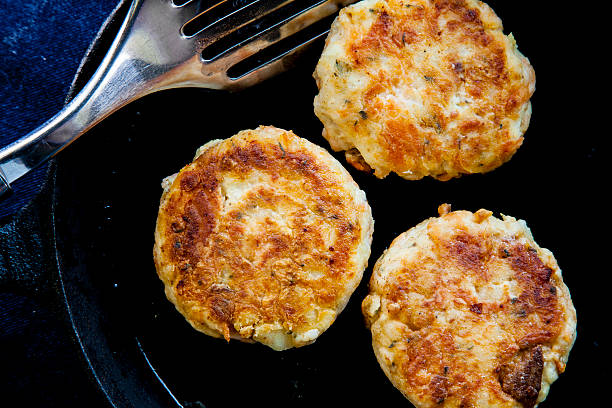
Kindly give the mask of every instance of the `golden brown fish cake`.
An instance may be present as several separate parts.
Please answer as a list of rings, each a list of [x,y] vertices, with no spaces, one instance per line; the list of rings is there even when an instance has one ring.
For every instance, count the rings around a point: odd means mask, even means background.
[[[262,126],[255,130],[243,131],[228,139],[213,141],[199,148],[193,162],[165,180],[155,234],[154,258],[158,275],[164,284],[167,297],[194,328],[211,336],[260,342],[278,350],[310,344],[331,325],[360,281],[369,257],[373,225],[371,210],[363,193],[348,173],[327,151],[288,131]]]
[[[531,115],[530,99],[535,89],[535,74],[528,60],[518,50],[513,37],[504,35],[501,21],[487,4],[474,0],[364,0],[342,10],[333,24],[314,74],[320,92],[314,99],[315,113],[324,125],[323,135],[335,151],[347,150],[347,161],[364,171],[364,160],[380,179],[393,172],[407,179],[414,180],[429,176],[443,181],[467,173],[484,173],[492,170],[509,160],[522,143]]]
[[[370,293],[362,303],[362,310],[372,333],[373,347],[378,361],[388,378],[417,408],[436,407],[533,407],[546,398],[550,385],[563,372],[576,335],[576,313],[559,268],[551,252],[537,245],[525,223],[506,216],[499,220],[486,210],[449,212],[449,206],[441,206],[440,217],[427,220],[397,237],[376,263],[370,283]]]

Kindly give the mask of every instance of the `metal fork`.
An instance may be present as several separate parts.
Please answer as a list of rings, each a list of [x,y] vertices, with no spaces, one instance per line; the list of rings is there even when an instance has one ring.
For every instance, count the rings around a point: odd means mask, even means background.
[[[260,66],[235,77],[227,73],[231,68],[271,46],[335,12],[342,6],[355,0],[310,0],[303,8],[245,39],[226,47],[225,52],[205,60],[201,52],[238,30],[258,23],[265,16],[297,0],[249,0],[230,3],[230,0],[210,0],[207,8],[203,1],[189,0],[133,0],[127,15],[113,43],[96,72],[80,93],[60,112],[36,130],[0,150],[0,195],[9,190],[12,182],[47,160],[112,113],[138,98],[160,90],[182,87],[198,87],[234,90],[248,87],[285,70],[287,59],[328,32],[324,30],[294,47],[269,59]],[[197,24],[208,18],[209,22],[199,29]]]

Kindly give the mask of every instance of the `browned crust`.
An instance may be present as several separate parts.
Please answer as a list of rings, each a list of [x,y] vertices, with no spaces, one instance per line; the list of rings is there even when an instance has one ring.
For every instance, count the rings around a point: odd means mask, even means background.
[[[345,151],[345,157],[348,163],[358,170],[366,172],[371,172],[372,168],[366,162],[358,150],[354,148]]]
[[[543,358],[541,344],[529,349],[520,351],[507,362],[502,365],[499,370],[499,378],[503,391],[510,395],[516,400],[520,402],[526,408],[532,408],[534,407],[541,388],[541,383],[543,368]]]
[[[515,59],[509,60],[508,53],[514,53],[513,46],[503,34],[499,20],[488,6],[472,0],[437,0],[429,2],[393,0],[379,3],[368,11],[376,18],[367,32],[348,25],[359,13],[349,8],[343,12],[349,18],[343,21],[343,35],[336,41],[345,41],[347,61],[341,61],[344,71],[353,70],[367,75],[371,80],[368,86],[357,93],[342,95],[352,102],[333,120],[339,122],[355,117],[354,135],[346,136],[347,124],[337,123],[344,131],[342,135],[331,132],[334,127],[321,108],[316,112],[326,126],[325,138],[337,137],[354,144],[380,177],[392,170],[405,178],[414,179],[429,175],[444,181],[464,173],[480,173],[489,171],[509,160],[522,143],[529,117],[525,112],[534,90],[535,77],[527,59],[521,56],[518,70]],[[406,71],[416,75],[424,85],[420,92],[426,114],[407,113],[404,107],[388,97],[394,90],[412,85],[403,83]],[[463,93],[471,98],[472,114],[463,117],[456,111],[449,108],[452,99]],[[315,75],[319,84],[328,87],[322,93],[339,87],[343,73],[325,83],[319,76],[328,73],[319,67]],[[363,151],[362,147],[369,149],[373,143],[382,148],[376,157]],[[521,133],[511,130],[510,121],[522,121]],[[437,62],[421,63],[427,52],[438,53],[430,57]],[[473,50],[474,54],[468,58],[461,56],[462,50]],[[381,68],[383,59],[394,67]],[[351,113],[350,108],[362,110]],[[368,121],[377,125],[368,127]]]
[[[438,40],[441,35],[454,36],[463,43],[469,43],[481,49],[485,57],[481,60],[462,61],[457,57],[443,64],[454,76],[454,80],[440,79],[436,72],[424,73],[431,83],[435,83],[429,96],[440,102],[447,100],[460,84],[465,84],[471,97],[481,98],[484,93],[496,95],[486,106],[486,114],[498,118],[491,126],[500,127],[502,118],[519,116],[519,109],[531,98],[531,92],[524,82],[511,77],[506,64],[506,50],[504,44],[494,39],[480,18],[480,11],[464,0],[435,1],[432,9],[419,8],[411,13],[382,10],[362,42],[351,45],[350,54],[356,67],[367,64],[368,58],[376,58],[381,54],[392,55],[400,59],[406,58],[412,51],[407,45]],[[439,103],[438,108],[434,105],[431,116],[419,125],[402,118],[386,121],[386,127],[380,135],[381,143],[387,146],[388,160],[399,171],[410,170],[405,164],[420,155],[435,155],[444,148],[435,135],[446,132],[448,120]],[[366,94],[368,116],[385,117],[390,114],[389,107],[376,98],[379,92],[388,89],[397,78],[379,77],[375,84]],[[461,140],[464,153],[463,161],[478,166],[485,166],[478,162],[482,152],[491,149],[486,140],[476,136]],[[470,119],[457,125],[462,134],[487,131],[485,122]],[[522,142],[521,137],[499,151],[501,163],[507,161]],[[443,27],[437,23],[442,15],[455,16]],[[412,27],[421,27],[423,19],[428,30],[417,34]],[[500,140],[506,139],[507,132],[502,125],[499,132]],[[433,174],[440,179],[448,179],[445,174]]]
[[[210,326],[226,338],[243,336],[247,339],[254,335],[252,328],[240,334],[236,331],[248,315],[250,324],[281,323],[287,333],[311,324],[306,315],[315,306],[340,312],[344,301],[359,281],[364,266],[353,256],[362,239],[362,228],[369,229],[371,225],[362,225],[362,216],[368,204],[359,207],[346,184],[354,185],[347,173],[342,173],[321,159],[321,153],[314,154],[293,133],[271,128],[261,128],[231,138],[210,147],[179,173],[162,200],[157,227],[159,251],[156,256],[157,272],[173,268],[174,274],[160,273],[167,286],[176,297],[177,306],[195,326]],[[228,178],[238,183],[247,181],[255,174],[265,178],[270,183],[251,186],[240,202],[232,204],[231,209],[226,208],[228,198],[223,184]],[[281,213],[288,225],[280,226],[277,220],[264,215],[255,226],[249,223],[257,213]],[[309,270],[323,273],[322,279],[307,279]],[[257,133],[271,130],[277,137],[261,139]],[[335,231],[333,242],[326,244],[328,231]]]
[[[487,225],[491,213],[483,209],[475,214],[464,212],[448,212],[449,206],[440,206],[441,217],[419,224],[410,239],[399,237],[376,264],[370,287],[370,295],[364,300],[363,309],[373,331],[373,343],[379,362],[394,384],[419,408],[439,406],[458,407],[493,406],[506,407],[533,407],[538,399],[543,379],[543,350],[554,351],[556,357],[549,356],[549,362],[560,372],[575,337],[575,314],[569,295],[553,258],[544,256],[542,251],[520,228],[513,226],[507,231]],[[413,252],[399,263],[394,244]],[[377,313],[371,314],[372,297],[378,297],[381,305]],[[510,282],[511,291],[494,289],[505,282]],[[485,395],[493,397],[485,406],[482,401]]]

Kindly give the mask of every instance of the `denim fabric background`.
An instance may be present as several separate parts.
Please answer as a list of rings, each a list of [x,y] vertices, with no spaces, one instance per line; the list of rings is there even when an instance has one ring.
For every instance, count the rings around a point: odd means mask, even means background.
[[[65,96],[81,59],[102,23],[116,4],[117,0],[28,0],[18,1],[0,0],[0,146],[4,146],[29,132],[52,116],[62,107]],[[46,165],[13,184],[15,193],[0,203],[0,219],[18,209],[37,192],[44,177]]]
[[[55,114],[62,106],[73,77],[85,52],[105,19],[117,4],[117,0],[24,0],[18,1],[0,0],[0,146],[4,146],[29,132]],[[0,389],[3,401],[30,407],[69,406],[100,406],[102,400],[83,371],[76,347],[68,340],[67,334],[52,312],[33,299],[10,293],[0,293]],[[42,165],[38,170],[13,183],[15,193],[0,202],[0,219],[15,212],[31,199],[39,189],[47,168]]]

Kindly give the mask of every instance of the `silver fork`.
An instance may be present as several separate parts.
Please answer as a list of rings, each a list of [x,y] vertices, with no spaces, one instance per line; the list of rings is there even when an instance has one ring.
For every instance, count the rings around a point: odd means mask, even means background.
[[[36,130],[0,150],[0,195],[9,190],[12,182],[47,160],[112,113],[138,98],[160,90],[182,87],[198,87],[234,90],[248,87],[285,70],[288,58],[328,32],[324,30],[286,52],[274,56],[262,65],[236,77],[228,74],[228,70],[264,49],[290,36],[337,11],[340,7],[355,0],[312,0],[302,9],[241,41],[226,48],[227,52],[210,59],[203,59],[202,51],[237,30],[257,23],[265,16],[296,0],[247,0],[232,8],[231,0],[209,0],[210,6],[205,8],[202,0],[133,0],[127,15],[113,43],[94,75],[79,94],[60,112]],[[221,9],[226,10],[199,30],[196,23],[218,13]]]

